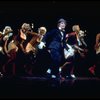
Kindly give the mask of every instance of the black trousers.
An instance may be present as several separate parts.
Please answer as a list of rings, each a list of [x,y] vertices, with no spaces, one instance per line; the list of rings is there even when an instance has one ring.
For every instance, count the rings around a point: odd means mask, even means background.
[[[51,74],[55,75],[59,75],[59,69],[63,56],[63,55],[62,51],[59,51],[55,49],[50,49],[50,51],[51,61],[52,61],[50,66],[51,70]]]

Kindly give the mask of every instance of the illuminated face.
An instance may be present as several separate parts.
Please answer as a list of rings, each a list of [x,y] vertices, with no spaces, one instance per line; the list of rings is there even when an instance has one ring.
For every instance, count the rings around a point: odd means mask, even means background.
[[[21,28],[22,28],[23,31],[27,31],[32,29],[31,28],[30,24],[24,23]]]
[[[38,33],[42,35],[44,35],[47,31],[45,27],[41,27],[38,29]]]
[[[77,25],[76,28],[77,31],[81,30],[80,29],[79,25]]]
[[[62,29],[65,29],[66,25],[64,22],[61,22],[61,24],[60,22],[58,27]]]

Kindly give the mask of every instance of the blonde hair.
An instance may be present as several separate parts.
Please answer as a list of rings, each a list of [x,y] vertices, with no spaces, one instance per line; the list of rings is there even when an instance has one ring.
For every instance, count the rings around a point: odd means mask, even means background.
[[[3,34],[0,30],[0,35]]]
[[[26,23],[23,23],[21,27],[22,29],[26,29],[30,30],[31,28],[30,24]]]
[[[38,28],[38,33],[44,35],[47,31],[46,27],[42,27]]]
[[[13,31],[11,27],[9,26],[5,26],[5,28],[3,30],[3,34],[8,33]]]
[[[77,31],[77,27],[78,28],[80,29],[79,25],[73,25],[72,28],[73,31]]]

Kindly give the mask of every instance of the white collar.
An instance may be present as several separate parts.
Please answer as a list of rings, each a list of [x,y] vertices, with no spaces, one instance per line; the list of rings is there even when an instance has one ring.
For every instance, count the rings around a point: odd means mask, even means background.
[[[58,27],[59,30],[64,32],[66,30],[62,29],[60,28],[62,27]]]

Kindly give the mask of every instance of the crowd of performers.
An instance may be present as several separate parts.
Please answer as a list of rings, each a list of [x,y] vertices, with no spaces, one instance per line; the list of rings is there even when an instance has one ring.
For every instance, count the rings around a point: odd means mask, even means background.
[[[5,26],[5,28],[0,33],[0,75],[1,77],[16,76],[24,76],[22,75],[31,76],[44,76],[52,78],[62,78],[60,77],[67,78],[76,78],[74,74],[74,73],[75,62],[80,60],[77,60],[77,58],[84,60],[89,51],[88,51],[87,47],[87,43],[85,41],[85,35],[86,37],[85,31],[83,31],[81,30],[79,25],[73,25],[72,28],[72,32],[68,33],[65,31],[67,24],[66,20],[62,18],[58,20],[57,24],[57,28],[54,29],[50,31],[49,32],[45,26],[43,26],[39,27],[37,31],[38,32],[34,32],[34,25],[31,26],[29,23],[23,23],[21,27],[18,31],[18,34],[14,34],[14,32],[11,26]],[[97,60],[94,61],[96,61],[92,67],[90,65],[88,71],[95,75],[95,69],[100,69],[98,68],[100,65],[100,34],[97,34],[96,38],[96,42],[94,50],[96,51]],[[99,73],[100,70],[96,71]]]

